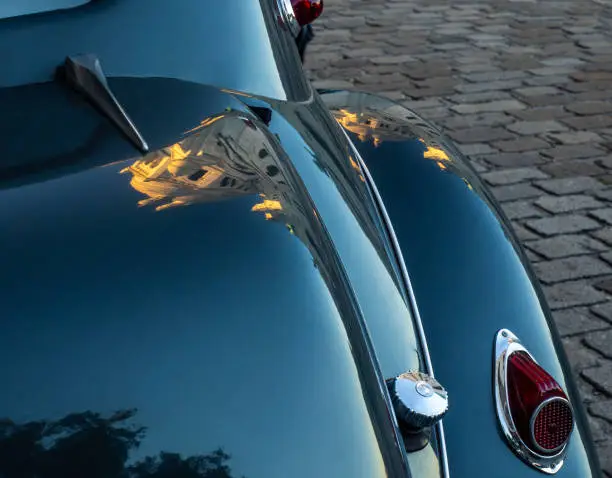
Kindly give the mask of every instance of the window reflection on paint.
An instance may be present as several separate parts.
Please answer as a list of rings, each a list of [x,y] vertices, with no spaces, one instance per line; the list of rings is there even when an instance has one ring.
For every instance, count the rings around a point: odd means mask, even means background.
[[[261,215],[265,220],[283,223],[290,234],[298,236],[312,249],[312,235],[309,231],[309,212],[305,211],[289,183],[283,164],[277,153],[278,148],[273,144],[276,138],[266,134],[249,119],[237,112],[231,112],[204,119],[198,126],[186,132],[186,137],[177,143],[150,153],[121,170],[121,174],[131,174],[130,185],[145,197],[137,202],[139,207],[152,207],[156,212],[203,203],[219,201],[240,196],[256,196],[259,200],[249,209],[254,213]]]
[[[375,148],[386,142],[406,142],[419,141],[423,146],[423,158],[432,161],[441,171],[452,173],[461,178],[469,189],[473,191],[473,186],[467,178],[471,174],[460,164],[456,163],[448,153],[440,132],[428,122],[402,105],[382,97],[365,93],[358,93],[343,91],[324,93],[321,97],[339,124],[345,129],[355,135],[359,141],[372,143]]]
[[[287,190],[287,184],[279,167],[279,162],[269,138],[255,127],[250,119],[231,112],[203,120],[197,127],[187,132],[188,136],[180,142],[150,153],[122,170],[123,174],[132,174],[130,185],[145,196],[138,202],[138,206],[152,206],[157,211],[175,207],[182,207],[203,202],[216,201],[237,196],[255,194],[281,194]],[[280,202],[276,202],[280,211]]]

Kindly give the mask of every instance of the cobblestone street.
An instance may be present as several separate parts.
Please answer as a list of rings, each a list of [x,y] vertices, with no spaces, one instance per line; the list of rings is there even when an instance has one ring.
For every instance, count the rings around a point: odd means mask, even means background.
[[[308,52],[307,67],[317,87],[357,89],[381,93],[406,105],[442,128],[471,160],[504,207],[535,266],[551,306],[588,409],[590,421],[603,469],[612,478],[612,28],[612,0],[489,0],[469,3],[459,0],[326,0],[326,11],[314,28],[317,35]]]

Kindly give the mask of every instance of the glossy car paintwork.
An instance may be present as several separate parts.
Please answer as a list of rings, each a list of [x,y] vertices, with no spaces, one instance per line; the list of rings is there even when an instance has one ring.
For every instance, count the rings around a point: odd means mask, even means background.
[[[150,476],[151,470],[164,466],[187,467],[191,456],[211,461],[218,446],[230,455],[228,476],[405,476],[380,382],[359,310],[327,231],[279,141],[292,143],[287,131],[275,136],[237,100],[212,88],[189,86],[169,100],[176,83],[160,80],[112,80],[112,85],[145,135],[155,143],[155,131],[185,131],[164,149],[141,158],[124,138],[91,110],[91,122],[98,122],[98,136],[108,139],[107,160],[92,167],[85,149],[81,150],[85,168],[74,162],[70,175],[56,175],[54,170],[38,174],[26,149],[22,159],[30,165],[19,186],[0,190],[2,323],[0,375],[6,387],[0,399],[5,456],[0,456],[0,471],[10,476],[21,466],[35,474],[54,456],[62,457],[52,476],[97,476],[96,466],[117,459],[113,446],[128,457],[119,467],[132,476]],[[129,441],[114,437],[127,434],[131,423],[147,427]],[[24,449],[43,445],[48,448],[19,463]],[[160,455],[152,469],[145,461],[162,453],[180,453],[181,459]],[[209,110],[216,106],[215,114],[195,115],[199,101]],[[138,100],[144,94],[157,100],[147,103]],[[46,143],[52,157],[54,143]],[[127,153],[138,159],[122,159]]]
[[[337,119],[347,130],[368,167],[390,217],[404,257],[425,329],[436,376],[450,392],[451,410],[444,420],[451,476],[537,477],[542,474],[519,461],[499,435],[492,394],[493,340],[498,329],[507,328],[513,331],[536,358],[568,391],[577,414],[577,426],[571,440],[565,465],[556,476],[577,478],[599,476],[579,397],[577,393],[551,318],[538,286],[508,225],[473,171],[457,151],[430,125],[400,105],[376,96],[346,92],[329,92],[322,97]]]
[[[12,47],[0,49],[0,88],[50,81],[66,57],[91,53],[99,58],[103,69],[108,76],[173,78],[203,84],[209,84],[278,99],[304,100],[308,97],[309,87],[303,75],[295,75],[300,63],[299,56],[294,54],[295,46],[289,35],[277,23],[270,0],[255,1],[229,0],[203,3],[197,0],[149,0],[145,9],[140,0],[105,0],[66,10],[0,20],[0,44]]]
[[[320,99],[316,95],[310,103],[299,104],[271,101],[269,106],[281,114],[273,115],[269,128],[280,136],[283,146],[289,155],[306,187],[333,242],[361,309],[384,378],[391,378],[407,370],[424,370],[421,347],[410,312],[410,306],[400,279],[384,229],[354,154],[344,136]],[[436,436],[424,450],[406,456],[412,476],[438,478],[441,474]],[[263,104],[252,99],[244,99],[249,104]]]

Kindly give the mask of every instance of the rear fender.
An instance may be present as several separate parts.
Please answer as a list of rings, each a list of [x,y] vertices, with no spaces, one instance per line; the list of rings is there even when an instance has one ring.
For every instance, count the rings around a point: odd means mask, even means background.
[[[387,99],[364,93],[336,91],[322,93],[323,99],[353,142],[371,177],[396,237],[406,268],[423,324],[436,376],[449,391],[450,409],[444,421],[451,476],[464,478],[492,474],[498,478],[542,476],[539,472],[520,461],[509,448],[500,434],[492,389],[494,337],[504,327],[516,334],[544,368],[548,370],[567,391],[576,413],[576,427],[570,442],[565,463],[556,476],[578,478],[598,477],[600,473],[582,406],[553,321],[538,283],[505,216],[465,158],[436,128],[404,107]]]

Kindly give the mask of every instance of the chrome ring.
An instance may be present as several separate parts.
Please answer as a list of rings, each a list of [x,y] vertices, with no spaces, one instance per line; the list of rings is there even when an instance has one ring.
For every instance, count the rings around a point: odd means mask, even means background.
[[[540,404],[538,406],[533,413],[530,419],[530,423],[529,427],[530,431],[530,436],[534,445],[538,452],[543,453],[546,455],[553,455],[563,449],[569,439],[573,430],[574,424],[572,418],[572,428],[569,435],[567,440],[556,448],[548,450],[541,447],[537,442],[535,438],[535,433],[534,428],[536,419],[541,410],[547,405],[553,402],[559,401],[564,403],[568,406],[573,418],[573,410],[569,401],[562,397],[552,397],[545,400]]]

